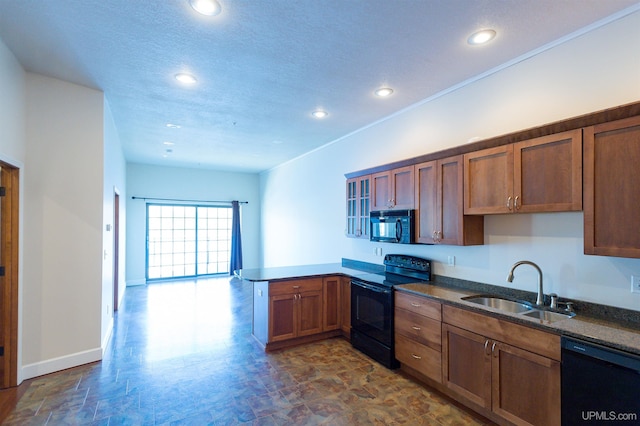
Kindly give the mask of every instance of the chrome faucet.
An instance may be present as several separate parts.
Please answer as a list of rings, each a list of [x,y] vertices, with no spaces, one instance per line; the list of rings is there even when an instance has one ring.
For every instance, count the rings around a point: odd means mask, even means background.
[[[540,306],[544,306],[543,280],[542,271],[538,265],[530,261],[522,260],[524,261],[519,261],[514,264],[511,269],[507,278],[507,282],[513,282],[514,276],[514,270],[519,266],[525,264],[533,266],[538,272],[538,290],[536,304]]]

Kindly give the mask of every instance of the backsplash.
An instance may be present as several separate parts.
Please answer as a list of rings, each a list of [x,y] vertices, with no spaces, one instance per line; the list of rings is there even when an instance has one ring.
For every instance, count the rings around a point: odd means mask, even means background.
[[[598,304],[567,298],[560,298],[559,302],[573,302],[574,311],[579,315],[584,315],[589,317],[619,324],[622,326],[634,328],[640,328],[640,311],[633,310]],[[465,289],[475,291],[481,294],[493,294],[520,300],[525,300],[533,303],[536,298],[536,293],[512,288],[481,283],[439,275],[432,275],[432,284],[439,286]],[[341,266],[373,273],[384,273],[384,266],[378,264],[343,258]],[[548,295],[545,295],[545,305],[550,306],[550,299]]]

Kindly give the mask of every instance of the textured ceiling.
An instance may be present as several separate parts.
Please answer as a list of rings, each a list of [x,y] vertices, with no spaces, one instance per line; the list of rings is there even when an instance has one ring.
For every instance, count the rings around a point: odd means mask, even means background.
[[[639,9],[639,2],[627,0],[219,0],[224,11],[214,18],[196,14],[185,0],[0,0],[0,37],[26,70],[105,91],[128,161],[132,162],[255,172],[268,169],[390,115],[395,112],[611,16]],[[465,41],[472,32],[484,28],[494,28],[499,35],[487,46],[471,47]],[[172,76],[184,70],[197,76],[197,85],[182,87]],[[375,98],[373,90],[382,86],[392,87],[396,92],[387,99]],[[324,120],[316,120],[309,114],[320,106],[330,113]],[[167,122],[181,125],[180,129],[166,128]],[[174,151],[165,157],[167,147]]]

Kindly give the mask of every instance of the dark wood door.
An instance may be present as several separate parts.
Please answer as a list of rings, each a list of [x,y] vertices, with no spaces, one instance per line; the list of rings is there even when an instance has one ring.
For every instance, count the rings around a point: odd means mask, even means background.
[[[296,337],[295,316],[295,305],[296,299],[294,294],[285,294],[281,295],[270,296],[269,301],[269,342],[284,340]]]
[[[469,153],[464,155],[464,213],[469,215],[478,214],[510,213],[513,205],[513,145],[507,145]]]
[[[502,343],[498,343],[493,347],[492,356],[492,408],[495,413],[515,424],[550,425],[548,426],[560,425],[561,421],[560,372],[560,362]]]
[[[436,232],[440,229],[437,223],[438,217],[438,204],[437,197],[438,193],[437,188],[438,183],[437,178],[437,160],[415,165],[415,201],[417,210],[416,231],[416,239],[418,243],[433,244],[436,242]]]
[[[323,295],[321,291],[312,291],[298,294],[297,304],[295,318],[296,316],[297,336],[303,336],[310,335],[322,332],[322,317],[323,319],[322,309],[323,305],[322,300]]]
[[[521,142],[514,145],[514,211],[524,213],[529,212],[582,211],[582,129],[556,134]]]
[[[341,295],[341,277],[328,277],[323,279],[323,298],[324,302],[323,311],[323,325],[322,327],[323,331],[327,331],[339,329],[341,325],[340,309]]]
[[[415,209],[414,190],[414,167],[413,165],[392,170],[391,175],[391,204],[394,209]]]
[[[0,265],[5,271],[0,277],[0,344],[3,354],[0,358],[0,388],[5,388],[17,385],[17,372],[18,366],[17,362],[18,336],[18,269],[19,247],[19,169],[5,163],[0,163],[0,185],[4,191],[4,196],[0,197]]]
[[[371,210],[375,211],[382,210],[387,210],[392,207],[391,200],[392,200],[391,187],[391,173],[388,171],[383,172],[371,175]]]
[[[640,188],[640,116],[590,127],[584,129],[584,254],[640,258],[640,216],[638,208],[638,196]]]
[[[350,339],[351,325],[351,283],[349,278],[341,277],[341,326],[343,333]]]
[[[443,382],[450,389],[474,403],[484,408],[491,409],[491,362],[490,351],[492,342],[483,336],[443,323]]]

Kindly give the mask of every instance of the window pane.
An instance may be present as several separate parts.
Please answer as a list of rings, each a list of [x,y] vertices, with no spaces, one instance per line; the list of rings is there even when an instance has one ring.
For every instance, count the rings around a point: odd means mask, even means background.
[[[230,207],[210,207],[183,205],[147,205],[147,233],[148,237],[147,254],[147,279],[170,278],[219,273],[228,273],[230,254],[231,224],[232,212]]]

